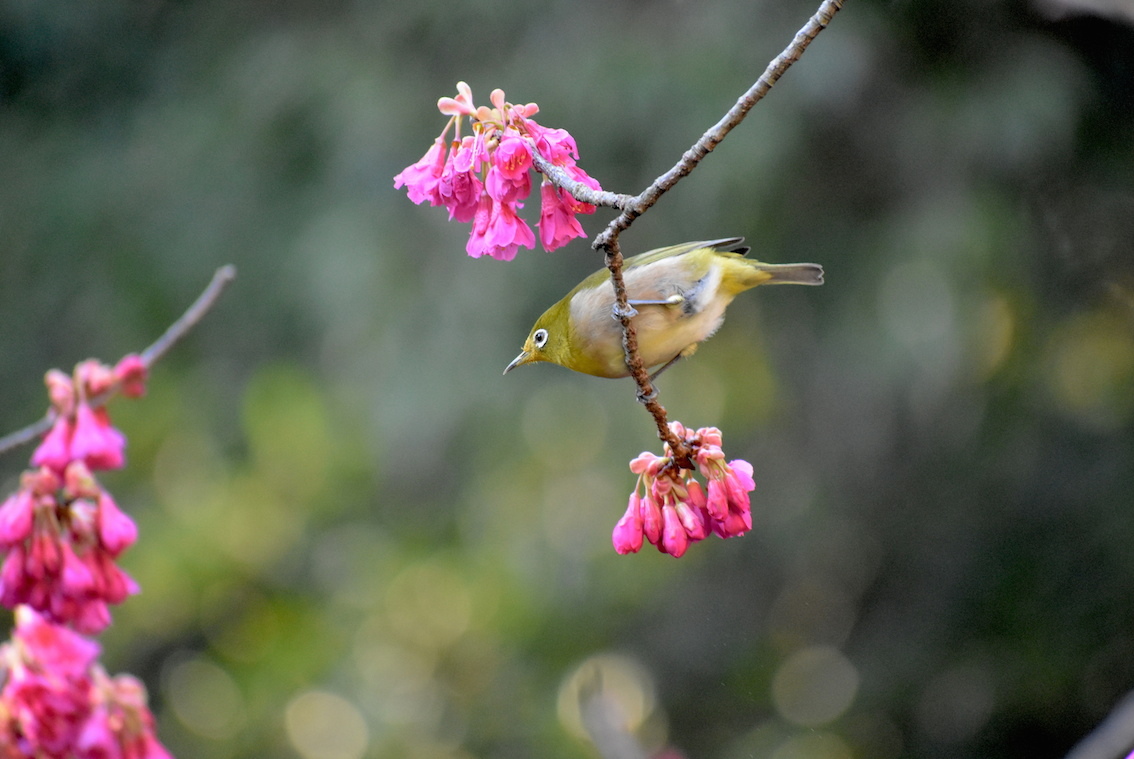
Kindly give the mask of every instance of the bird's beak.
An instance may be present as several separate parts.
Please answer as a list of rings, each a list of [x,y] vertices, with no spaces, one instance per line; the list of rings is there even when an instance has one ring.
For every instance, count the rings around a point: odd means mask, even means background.
[[[516,367],[530,362],[532,356],[526,351],[522,351],[504,370],[503,374],[506,374]]]

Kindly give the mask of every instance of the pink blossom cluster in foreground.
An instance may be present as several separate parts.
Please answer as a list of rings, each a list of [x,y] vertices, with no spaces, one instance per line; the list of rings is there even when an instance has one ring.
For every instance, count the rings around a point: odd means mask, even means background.
[[[144,686],[128,674],[112,678],[95,662],[100,650],[98,644],[62,626],[49,622],[25,605],[16,610],[16,624],[11,641],[0,646],[0,669],[4,678],[0,694],[0,758],[32,757],[49,759],[168,759],[170,755],[154,736],[154,719],[147,705]]]
[[[441,113],[451,118],[424,156],[394,177],[394,188],[406,187],[410,201],[448,208],[450,219],[473,224],[466,250],[472,258],[487,255],[500,260],[513,260],[519,247],[534,248],[534,233],[526,221],[516,213],[530,194],[533,152],[566,172],[568,176],[598,191],[600,184],[575,164],[579,156],[574,138],[565,130],[543,127],[531,117],[539,111],[537,104],[516,105],[506,102],[503,90],[495,89],[490,96],[493,107],[474,106],[470,86],[459,81],[457,98],[442,97],[437,103]],[[595,206],[580,202],[544,178],[541,187],[540,239],[544,249],[551,251],[585,234],[575,215],[595,212]],[[472,134],[461,135],[463,118],[468,117]],[[448,142],[449,128],[454,128],[454,138]]]
[[[154,723],[142,684],[128,675],[111,678],[96,662],[100,646],[79,634],[99,632],[110,623],[108,604],[117,604],[139,588],[114,560],[137,539],[137,527],[96,480],[92,471],[122,468],[126,438],[111,425],[105,408],[91,401],[113,392],[135,397],[143,393],[147,370],[141,357],[130,355],[111,368],[93,360],[80,363],[71,376],[52,369],[45,378],[55,421],[31,457],[33,467],[21,476],[19,489],[0,505],[0,548],[7,553],[0,570],[0,603],[15,610],[16,624],[11,641],[0,646],[0,759],[165,759],[170,756],[154,736]]]
[[[33,468],[22,475],[19,489],[0,505],[0,549],[8,552],[0,569],[0,603],[10,608],[26,603],[53,622],[67,624],[84,633],[98,633],[110,623],[108,604],[117,604],[139,588],[114,560],[136,540],[136,526],[92,474],[93,470],[118,469],[124,465],[125,437],[111,425],[105,407],[93,408],[89,401],[113,387],[130,396],[143,393],[146,369],[138,356],[127,356],[114,369],[92,360],[79,363],[72,377],[53,369],[45,377],[56,421],[32,455]]]
[[[726,463],[720,429],[710,427],[690,431],[679,422],[671,422],[670,429],[690,446],[693,452],[691,457],[707,483],[707,490],[693,477],[694,471],[680,468],[673,458],[673,452],[667,442],[663,457],[645,451],[630,463],[631,471],[639,475],[639,480],[630,497],[627,511],[614,528],[612,537],[615,550],[621,554],[634,553],[640,550],[645,539],[663,552],[676,557],[682,556],[690,544],[701,540],[714,533],[723,538],[742,535],[752,528],[749,492],[755,489],[752,465],[740,458]]]

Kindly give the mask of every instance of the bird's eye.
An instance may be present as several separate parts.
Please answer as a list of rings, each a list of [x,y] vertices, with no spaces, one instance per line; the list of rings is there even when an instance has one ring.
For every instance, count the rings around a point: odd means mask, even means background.
[[[533,341],[536,348],[543,348],[546,343],[548,338],[548,334],[547,330],[542,328],[537,330],[533,334]]]

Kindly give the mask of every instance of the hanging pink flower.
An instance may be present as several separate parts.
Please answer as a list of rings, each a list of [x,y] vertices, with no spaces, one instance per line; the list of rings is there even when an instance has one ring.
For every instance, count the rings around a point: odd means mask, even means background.
[[[405,187],[411,202],[447,207],[451,220],[473,224],[466,250],[471,257],[489,256],[501,260],[512,260],[519,247],[534,248],[535,238],[528,223],[516,214],[531,192],[531,172],[535,153],[564,170],[570,177],[598,191],[601,185],[575,164],[578,154],[576,142],[566,130],[545,128],[531,118],[539,109],[535,104],[517,105],[506,102],[503,90],[493,90],[490,96],[492,107],[474,106],[469,86],[460,81],[456,98],[442,97],[438,102],[439,112],[450,117],[444,129],[423,157],[394,177],[394,188]],[[577,201],[567,193],[557,196],[541,191],[540,240],[546,250],[553,250],[585,234],[575,215],[595,212],[595,206]],[[473,135],[460,135],[465,118],[470,122]],[[448,142],[449,129],[456,131],[456,138]]]
[[[118,507],[92,475],[83,460],[70,462],[61,479],[47,468],[24,474],[20,489],[0,506],[0,548],[8,552],[0,568],[0,603],[10,608],[25,603],[53,621],[70,624],[79,631],[93,633],[104,629],[110,620],[108,604],[117,604],[138,590],[136,583],[114,561],[137,537],[136,525]]]
[[[692,457],[700,473],[707,479],[707,492],[693,476],[695,471],[681,468],[675,460],[669,445],[665,444],[664,457],[644,451],[630,463],[630,470],[640,476],[626,511],[611,533],[615,550],[621,554],[638,552],[644,541],[654,545],[662,552],[680,558],[690,546],[714,533],[723,538],[741,536],[752,528],[749,494],[755,487],[750,463],[739,459],[725,463],[719,430],[711,427],[689,432],[680,422],[672,422],[669,428],[692,449]]]
[[[439,137],[421,159],[395,176],[395,189],[405,186],[410,200],[416,204],[428,201],[433,206],[443,205],[439,190],[439,186],[446,157],[446,145],[443,138]]]
[[[567,194],[550,183],[544,183],[541,187],[541,214],[539,224],[541,242],[546,251],[552,251],[566,244],[571,240],[584,235],[582,228],[574,213],[563,196]]]

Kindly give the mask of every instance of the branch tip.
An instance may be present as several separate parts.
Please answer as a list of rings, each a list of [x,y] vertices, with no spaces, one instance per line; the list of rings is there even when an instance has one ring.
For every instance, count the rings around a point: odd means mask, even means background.
[[[229,283],[236,278],[236,268],[231,263],[217,269],[211,281],[184,314],[169,327],[162,336],[139,354],[147,369],[162,357],[196,325],[212,308]],[[50,411],[43,418],[28,426],[0,438],[0,455],[31,442],[48,431],[56,419]],[[93,409],[103,405],[120,389],[116,383],[100,395],[89,399],[89,404]]]

